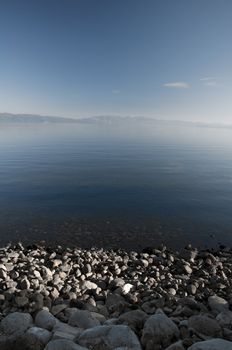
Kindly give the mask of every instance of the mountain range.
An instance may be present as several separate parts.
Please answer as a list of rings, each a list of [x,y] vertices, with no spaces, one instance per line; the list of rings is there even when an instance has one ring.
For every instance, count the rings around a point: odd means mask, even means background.
[[[0,113],[0,124],[77,124],[81,123],[88,124],[111,124],[116,125],[124,123],[144,123],[172,126],[186,126],[199,127],[222,128],[232,128],[232,124],[209,123],[203,122],[198,122],[175,120],[170,120],[156,119],[148,117],[138,116],[133,117],[131,116],[95,116],[83,118],[77,118],[79,119],[65,117],[49,116],[44,116],[33,114],[20,114],[4,113]]]

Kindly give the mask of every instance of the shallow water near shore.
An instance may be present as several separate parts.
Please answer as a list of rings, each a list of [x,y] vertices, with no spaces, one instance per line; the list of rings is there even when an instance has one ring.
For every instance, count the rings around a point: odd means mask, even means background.
[[[75,244],[86,246],[97,245],[106,246],[119,246],[129,248],[140,248],[162,242],[176,248],[190,242],[198,246],[214,246],[220,243],[232,245],[232,130],[196,127],[149,125],[143,124],[133,125],[129,123],[121,125],[102,125],[80,124],[71,125],[1,126],[0,135],[0,243],[21,240],[28,241],[45,240],[50,243]]]

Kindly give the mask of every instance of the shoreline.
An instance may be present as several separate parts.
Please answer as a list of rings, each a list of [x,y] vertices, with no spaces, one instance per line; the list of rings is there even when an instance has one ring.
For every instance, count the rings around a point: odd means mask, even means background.
[[[172,350],[221,349],[232,349],[232,248],[226,247],[217,250],[213,249],[198,250],[190,245],[178,252],[167,248],[165,246],[145,248],[143,252],[129,251],[121,249],[108,249],[93,248],[89,249],[41,246],[35,244],[27,247],[19,243],[15,245],[9,245],[0,249],[0,350],[27,349],[25,350],[102,349],[106,350],[121,349],[155,350],[164,349]]]

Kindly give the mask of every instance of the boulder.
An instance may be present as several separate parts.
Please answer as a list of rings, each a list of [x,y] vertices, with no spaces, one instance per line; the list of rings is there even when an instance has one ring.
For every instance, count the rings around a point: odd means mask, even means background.
[[[54,326],[56,324],[57,320],[50,312],[45,309],[38,312],[35,318],[35,322],[36,326],[37,326],[44,329],[51,330]]]
[[[73,313],[71,314],[69,319],[68,324],[71,326],[79,327],[80,328],[85,329],[93,327],[100,325],[100,321],[95,317],[94,317],[90,311],[86,310],[78,310],[78,309]]]
[[[120,315],[119,320],[118,318],[119,323],[122,323],[127,325],[135,331],[138,330],[142,329],[146,320],[148,317],[146,313],[144,311],[140,310],[131,310],[133,311],[129,311]]]
[[[62,339],[57,339],[49,342],[44,349],[45,350],[89,350],[77,344],[70,340]]]
[[[222,339],[209,339],[211,340],[201,341],[203,342],[198,342],[189,347],[188,350],[232,350],[232,342]]]
[[[74,327],[62,322],[57,322],[55,326],[53,328],[53,339],[66,339],[73,340],[78,337],[81,333],[82,331],[80,328]]]
[[[228,302],[224,299],[216,295],[212,296],[211,295],[208,299],[208,303],[212,311],[216,313],[217,314],[221,312],[229,310],[229,306]]]
[[[45,329],[33,326],[26,331],[26,335],[27,335],[33,339],[33,338],[35,339],[43,345],[45,346],[48,343],[52,336],[51,332]]]
[[[1,322],[0,326],[0,330],[3,334],[7,335],[11,335],[16,332],[23,332],[27,330],[33,324],[33,320],[30,314],[26,313],[14,312],[15,313],[8,314]]]
[[[196,316],[191,316],[188,321],[188,327],[193,330],[193,331],[199,335],[202,335],[212,337],[220,337],[222,336],[222,332],[221,328],[219,324],[216,320],[205,315],[194,315]]]
[[[133,331],[129,327],[125,325],[114,325],[110,326],[100,326],[89,329],[84,331],[76,341],[83,346],[90,348],[113,350],[116,348],[125,348],[128,350],[141,350],[141,346],[137,337]]]
[[[178,339],[179,335],[179,330],[175,323],[164,314],[159,308],[155,314],[150,316],[145,323],[142,333],[141,341],[143,346],[147,350],[153,349],[155,346],[159,345],[163,347],[167,347],[174,341]]]

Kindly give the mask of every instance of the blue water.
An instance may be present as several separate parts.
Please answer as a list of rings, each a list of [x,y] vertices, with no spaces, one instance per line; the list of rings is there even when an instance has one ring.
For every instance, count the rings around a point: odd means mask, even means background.
[[[153,126],[142,124],[136,125],[126,124],[119,126],[82,124],[78,125],[48,125],[31,126],[1,126],[0,133],[0,242],[22,239],[44,239],[52,242],[58,239],[63,243],[81,240],[90,236],[92,241],[99,241],[99,234],[95,237],[95,230],[102,231],[103,239],[110,243],[111,237],[107,232],[113,232],[119,242],[123,231],[126,236],[126,230],[131,232],[130,244],[134,247],[137,241],[145,245],[162,241],[170,245],[179,246],[191,241],[196,245],[214,245],[220,242],[227,244],[232,244],[232,130],[194,127]],[[107,222],[108,229],[100,227]],[[82,238],[77,235],[84,231]],[[65,225],[71,229],[64,230]]]

